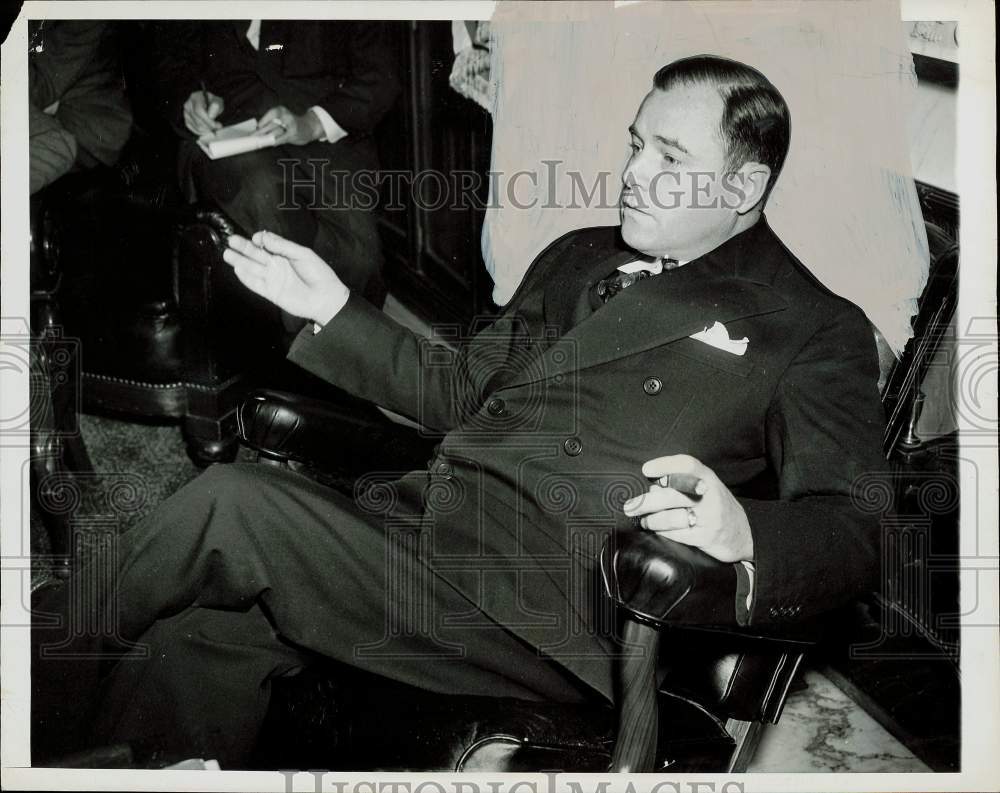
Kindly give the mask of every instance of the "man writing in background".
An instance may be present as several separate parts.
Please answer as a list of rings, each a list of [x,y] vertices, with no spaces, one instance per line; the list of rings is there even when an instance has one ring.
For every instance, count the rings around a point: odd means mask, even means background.
[[[247,763],[266,706],[265,681],[304,664],[305,650],[431,690],[572,702],[612,697],[617,643],[586,596],[597,570],[593,552],[610,532],[645,528],[731,564],[735,595],[727,623],[762,624],[808,619],[870,588],[877,568],[878,519],[855,510],[849,493],[856,477],[879,466],[881,422],[874,337],[861,311],[822,288],[772,234],[762,207],[787,153],[791,125],[785,101],[763,75],[737,62],[704,55],[661,68],[629,131],[631,155],[622,180],[621,227],[583,229],[560,238],[538,257],[502,315],[446,365],[436,365],[420,340],[355,295],[316,253],[267,231],[232,239],[225,256],[244,285],[310,322],[289,352],[291,360],[335,384],[446,434],[427,470],[400,476],[390,512],[380,517],[295,474],[265,466],[216,466],[168,500],[147,523],[127,535],[117,587],[119,635],[150,647],[151,660],[120,663],[105,684],[96,739],[168,746],[180,753],[218,758],[225,769]],[[432,631],[403,631],[389,654],[358,652],[379,644],[392,602],[385,573],[389,553],[427,585]],[[419,551],[392,543],[389,518],[415,528],[428,540]],[[435,554],[465,560],[462,569],[435,564]],[[438,652],[442,646],[460,646],[459,656]]]
[[[329,262],[336,262],[345,284],[380,307],[385,297],[379,240],[374,213],[352,203],[356,190],[349,175],[378,167],[377,156],[371,134],[396,99],[399,88],[396,65],[383,22],[258,20],[166,22],[157,25],[156,46],[164,112],[180,135],[200,137],[252,117],[262,133],[274,133],[275,147],[210,161],[190,139],[182,146],[179,166],[183,181],[191,180],[198,196],[216,202],[241,228],[265,228],[315,250]]]

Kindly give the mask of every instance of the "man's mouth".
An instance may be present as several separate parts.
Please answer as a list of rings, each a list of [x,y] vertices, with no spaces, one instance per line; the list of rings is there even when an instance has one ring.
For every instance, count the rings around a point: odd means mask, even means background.
[[[648,214],[645,210],[641,208],[641,205],[635,194],[629,191],[622,192],[621,204],[624,208],[642,214]]]

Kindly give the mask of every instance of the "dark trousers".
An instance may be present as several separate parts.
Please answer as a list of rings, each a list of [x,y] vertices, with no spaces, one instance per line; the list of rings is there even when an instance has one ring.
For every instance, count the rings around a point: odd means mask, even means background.
[[[216,202],[248,235],[266,229],[313,250],[330,265],[347,286],[381,308],[387,294],[382,275],[383,261],[376,217],[375,171],[377,159],[373,142],[367,139],[354,140],[349,136],[334,144],[316,142],[303,146],[279,146],[212,161],[191,141],[183,142],[180,154],[181,179],[186,182],[189,178],[198,197]]]
[[[168,756],[218,758],[223,768],[245,768],[268,704],[269,679],[298,670],[317,654],[432,691],[576,702],[588,699],[588,688],[499,625],[486,619],[469,620],[478,608],[421,559],[412,526],[382,523],[346,498],[295,473],[265,465],[235,464],[214,466],[164,502],[149,520],[121,537],[117,565],[94,562],[36,607],[32,662],[34,759],[112,742],[129,742],[140,756],[158,752]],[[465,615],[460,624],[449,624],[448,616]]]

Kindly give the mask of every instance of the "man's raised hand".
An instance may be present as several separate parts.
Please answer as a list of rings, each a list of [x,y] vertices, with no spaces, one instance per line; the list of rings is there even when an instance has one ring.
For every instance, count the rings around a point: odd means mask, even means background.
[[[653,459],[643,465],[643,475],[656,480],[645,494],[629,499],[623,506],[626,515],[640,518],[641,525],[670,539],[700,548],[712,557],[724,562],[754,561],[753,539],[745,510],[712,470],[693,457],[686,455],[673,455]]]
[[[341,309],[348,299],[349,291],[333,270],[312,250],[267,231],[259,231],[249,240],[238,235],[231,236],[222,258],[232,266],[239,280],[252,291],[265,298],[290,314],[324,325]]]

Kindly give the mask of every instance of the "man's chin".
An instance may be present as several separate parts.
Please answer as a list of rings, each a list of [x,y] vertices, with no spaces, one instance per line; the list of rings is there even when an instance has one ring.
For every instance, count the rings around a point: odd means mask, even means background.
[[[631,212],[623,211],[621,214],[621,235],[624,242],[633,249],[640,252],[644,252],[644,248],[650,243],[649,235],[642,229],[640,225],[632,216]]]

